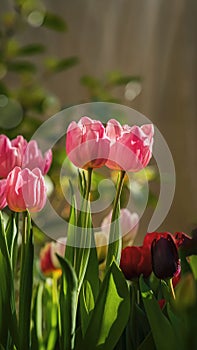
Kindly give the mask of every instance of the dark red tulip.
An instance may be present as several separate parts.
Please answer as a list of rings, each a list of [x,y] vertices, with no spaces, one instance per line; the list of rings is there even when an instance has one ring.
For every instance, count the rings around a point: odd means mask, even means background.
[[[149,276],[152,270],[151,261],[151,256],[148,250],[143,247],[142,247],[130,246],[132,247],[127,247],[124,249],[122,251],[120,266],[125,276],[128,280],[131,280],[138,277],[142,274],[146,277]]]
[[[160,279],[164,279],[171,278],[175,276],[179,270],[180,266],[179,261],[178,251],[175,243],[173,239],[169,233],[166,237],[161,237],[157,239],[154,239],[151,246],[152,264],[153,271],[156,276]]]

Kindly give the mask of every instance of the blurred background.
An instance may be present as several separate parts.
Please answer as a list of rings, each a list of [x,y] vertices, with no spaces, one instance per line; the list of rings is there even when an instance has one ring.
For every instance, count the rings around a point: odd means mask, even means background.
[[[149,118],[158,128],[166,140],[172,153],[176,169],[176,190],[174,200],[168,215],[159,230],[190,232],[193,227],[197,226],[197,183],[196,179],[197,167],[197,53],[197,2],[193,0],[138,0],[74,0],[41,1],[33,0],[1,0],[0,11],[0,132],[12,137],[22,133],[28,140],[42,122],[63,108],[84,102],[97,101],[108,101],[117,102],[134,108]],[[141,230],[144,230],[154,208],[159,190],[157,175],[155,175],[148,209]],[[61,151],[65,143],[60,141],[55,150],[54,164],[51,170],[51,176],[54,182],[58,176],[54,170],[61,163],[65,156]],[[54,199],[54,206],[60,205]]]

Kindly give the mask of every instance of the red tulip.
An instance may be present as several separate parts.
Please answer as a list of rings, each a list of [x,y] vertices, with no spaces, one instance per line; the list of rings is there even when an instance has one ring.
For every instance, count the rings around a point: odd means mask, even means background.
[[[65,253],[66,245],[66,238],[61,238],[56,242],[52,242],[48,243],[41,249],[40,254],[40,268],[43,274],[48,275],[52,273],[62,274],[61,273],[61,267],[57,258],[56,253],[61,256],[63,257]]]
[[[6,193],[6,187],[7,181],[6,179],[2,179],[1,181],[0,179],[0,210],[1,210],[5,207],[7,206]]]
[[[36,168],[32,171],[26,168],[22,170],[18,167],[15,167],[9,174],[7,179],[6,192],[6,197],[9,208],[14,211],[19,212],[25,211],[27,208],[31,212],[37,212],[41,210],[44,206],[46,201],[46,189],[43,176],[40,169]]]
[[[96,120],[93,120],[87,117],[82,117],[78,123],[74,122],[70,124],[67,131],[66,144],[66,151],[69,158],[75,166],[85,169],[92,168],[97,168],[101,167],[105,164],[109,154],[109,146],[110,142],[107,138],[105,133],[105,129],[101,122]]]
[[[106,166],[112,169],[130,171],[134,172],[138,171],[147,166],[152,156],[153,137],[154,133],[154,128],[152,124],[143,125],[142,127],[136,126],[131,127],[127,125],[121,126],[116,120],[112,119],[107,123],[106,130],[106,135],[111,139],[110,151],[108,161],[106,162]]]
[[[8,137],[4,135],[0,135],[0,178],[6,178],[10,171],[16,166],[21,166],[22,158],[21,154],[18,148],[14,146],[13,146]]]
[[[151,256],[149,252],[146,248],[142,247],[139,247],[134,246],[130,247],[126,247],[126,248],[122,250],[120,265],[121,268],[126,278],[126,279],[131,280],[138,277],[143,273],[144,277],[148,277],[150,274],[152,270],[151,260]]]

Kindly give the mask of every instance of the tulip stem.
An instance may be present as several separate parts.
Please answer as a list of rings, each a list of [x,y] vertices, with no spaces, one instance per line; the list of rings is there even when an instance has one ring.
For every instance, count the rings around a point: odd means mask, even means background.
[[[24,212],[23,213],[23,219],[22,223],[23,221],[22,232],[22,239],[24,244],[26,244],[27,240],[27,211],[26,211]]]
[[[175,300],[176,299],[173,285],[172,278],[171,278],[166,281],[169,288],[172,299]]]
[[[117,226],[114,221],[119,219],[119,212],[117,212],[117,209],[119,209],[120,198],[123,185],[124,181],[125,171],[121,171],[118,182],[116,194],[113,207],[111,223],[109,240],[108,251],[107,259],[106,264],[106,271],[111,264],[114,258],[116,259],[119,264],[120,259],[122,244],[121,240],[120,239],[120,233]]]
[[[125,171],[121,171],[119,179],[119,182],[117,186],[117,190],[114,202],[112,214],[112,223],[115,219],[117,207],[119,202],[122,189],[124,180],[125,173],[126,173]]]
[[[89,199],[89,197],[91,189],[91,184],[92,174],[93,168],[88,168],[87,170],[88,174],[87,179],[87,187],[86,194],[86,198],[85,198],[87,202]]]

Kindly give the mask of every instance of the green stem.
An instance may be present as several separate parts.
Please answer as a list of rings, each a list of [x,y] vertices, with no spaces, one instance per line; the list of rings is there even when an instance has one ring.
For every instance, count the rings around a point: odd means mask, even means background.
[[[91,183],[93,168],[88,168],[87,170],[88,174],[87,179],[87,184],[86,196],[85,198],[87,202],[89,199],[89,197],[91,189]]]
[[[115,221],[118,220],[119,210],[120,198],[124,181],[124,177],[126,172],[122,170],[120,174],[119,180],[118,182],[116,194],[113,207],[111,223],[110,232],[109,243],[108,248],[108,252],[106,264],[106,271],[111,264],[113,260],[114,256],[118,263],[119,263],[121,251],[121,240],[120,233],[118,227],[120,227],[116,225]]]
[[[175,300],[176,299],[173,285],[172,278],[171,278],[167,280],[166,281],[169,288],[170,294],[172,299]]]
[[[122,170],[120,174],[119,182],[117,188],[116,194],[113,207],[112,216],[111,222],[113,222],[115,219],[117,207],[119,203],[121,194],[124,181],[124,177],[126,172]]]

